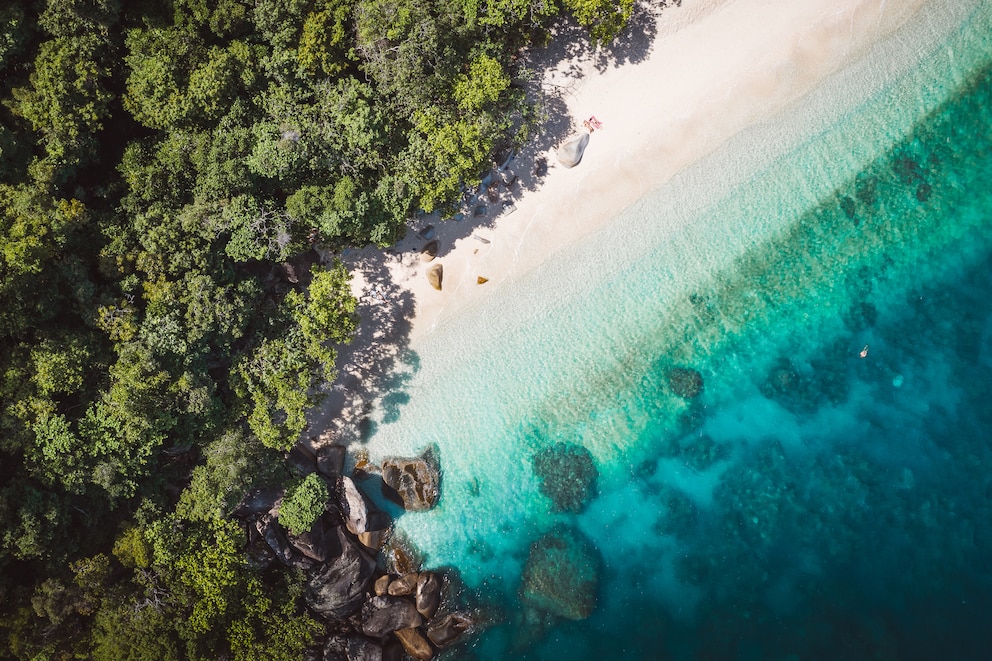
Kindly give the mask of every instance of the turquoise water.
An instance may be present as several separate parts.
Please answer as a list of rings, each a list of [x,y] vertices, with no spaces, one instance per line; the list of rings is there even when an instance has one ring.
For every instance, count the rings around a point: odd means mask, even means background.
[[[824,113],[843,76],[777,120],[801,136],[786,148],[762,143],[778,126],[737,139],[711,166],[688,171],[623,214],[604,233],[556,257],[418,347],[419,372],[378,413],[367,440],[373,457],[437,446],[444,471],[441,502],[435,511],[401,516],[397,525],[432,566],[456,566],[465,585],[459,595],[494,624],[453,655],[458,658],[985,658],[992,645],[992,406],[992,43],[990,3],[933,3],[955,14],[950,22],[927,16],[891,47],[913,54],[909,68],[864,84],[868,65],[848,74],[861,82],[855,105]],[[522,575],[534,542],[564,526],[588,539],[599,559],[581,561],[581,573],[598,575],[593,614],[579,622],[553,616],[522,598]],[[594,495],[578,512],[557,512],[534,471],[534,456],[561,443],[587,449],[598,472]],[[698,371],[704,385],[695,398],[679,397],[671,380],[673,367]],[[747,153],[774,152],[757,171],[749,169]],[[708,185],[718,193],[687,198],[685,191]],[[726,183],[736,160],[748,174]]]

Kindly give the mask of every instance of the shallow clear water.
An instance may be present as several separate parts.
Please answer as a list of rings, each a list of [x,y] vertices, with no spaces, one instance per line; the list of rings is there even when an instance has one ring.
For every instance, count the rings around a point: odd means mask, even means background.
[[[469,658],[864,658],[981,658],[992,644],[987,626],[992,600],[992,305],[992,9],[986,4],[951,3],[961,29],[918,27],[912,67],[882,82],[863,84],[857,104],[832,116],[817,105],[835,103],[822,92],[802,101],[775,125],[737,139],[709,168],[691,169],[626,212],[603,233],[552,260],[440,332],[419,350],[419,369],[405,388],[382,403],[368,440],[374,458],[437,446],[444,472],[441,503],[433,512],[400,516],[398,527],[433,566],[457,566],[465,585],[464,594],[498,622],[454,655]],[[598,549],[597,605],[590,618],[575,622],[540,614],[521,601],[521,575],[534,541],[564,523],[582,532]],[[555,512],[534,471],[534,455],[562,441],[588,448],[598,470],[595,496],[579,514]],[[749,154],[773,147],[756,142],[792,126],[801,137],[753,172]],[[698,371],[704,385],[694,399],[673,392],[672,368]],[[731,186],[718,177],[742,164],[750,173]],[[685,190],[710,185],[719,195],[686,196]]]

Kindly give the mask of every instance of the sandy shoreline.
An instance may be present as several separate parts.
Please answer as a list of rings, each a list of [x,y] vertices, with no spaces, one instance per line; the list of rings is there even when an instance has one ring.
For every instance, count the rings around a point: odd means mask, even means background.
[[[542,263],[551,255],[606,225],[621,211],[715,149],[742,130],[776,114],[894,30],[926,3],[922,0],[893,3],[882,0],[683,0],[682,7],[638,7],[655,36],[633,62],[618,64],[595,53],[537,67],[536,93],[554,102],[547,105],[569,116],[554,118],[572,131],[582,131],[582,120],[594,114],[604,126],[593,133],[581,164],[570,170],[558,165],[553,150],[539,140],[515,156],[508,167],[519,177],[513,187],[498,186],[500,199],[492,204],[483,195],[468,205],[469,216],[463,221],[421,221],[416,228],[431,222],[441,249],[435,262],[444,265],[443,290],[435,291],[424,276],[428,266],[417,255],[427,241],[413,232],[386,253],[372,249],[347,253],[342,257],[353,275],[353,291],[361,301],[362,326],[355,344],[342,350],[337,364],[341,375],[326,405],[312,414],[307,436],[319,444],[340,437],[345,421],[358,419],[373,397],[387,390],[399,357],[483,297]],[[550,168],[539,181],[533,172],[533,162],[543,156]],[[488,212],[477,219],[470,213],[481,204]]]

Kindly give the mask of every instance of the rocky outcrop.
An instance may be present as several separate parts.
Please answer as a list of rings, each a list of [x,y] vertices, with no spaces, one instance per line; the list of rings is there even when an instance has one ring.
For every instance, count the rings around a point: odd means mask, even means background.
[[[287,565],[291,565],[293,560],[293,553],[287,538],[275,523],[275,518],[271,514],[268,514],[258,519],[255,525],[256,529],[274,553],[277,559]]]
[[[595,608],[597,599],[599,570],[601,563],[598,551],[592,542],[574,527],[559,526],[533,543],[522,577],[521,598],[528,607],[570,620],[581,620],[589,617]]]
[[[323,651],[323,661],[384,661],[385,657],[382,645],[360,636],[353,636],[347,637],[335,636],[328,639]]]
[[[278,488],[258,488],[250,491],[231,512],[232,515],[239,518],[247,518],[269,512],[284,495],[286,489]]]
[[[336,532],[341,551],[339,555],[319,568],[310,577],[306,586],[306,602],[316,613],[328,618],[340,618],[348,616],[360,608],[370,587],[375,568],[375,560],[363,551],[361,546],[347,535],[342,527],[338,527]]]
[[[341,475],[345,461],[341,446],[324,446],[315,457],[314,466],[324,480],[336,485],[328,502],[309,530],[297,535],[284,531],[277,519],[282,490],[255,491],[248,495],[235,510],[245,523],[247,536],[246,554],[252,565],[262,569],[277,561],[307,573],[303,599],[311,612],[327,621],[331,635],[322,651],[325,661],[399,661],[404,658],[426,661],[435,657],[440,648],[457,641],[472,625],[472,618],[465,614],[448,612],[438,619],[446,579],[438,573],[421,571],[422,558],[401,534],[394,534],[389,514],[376,508],[352,477]],[[382,492],[410,510],[423,510],[435,506],[439,498],[440,472],[436,454],[430,449],[417,458],[391,458],[382,464]],[[305,472],[306,455],[297,452],[297,472]],[[388,574],[377,568],[376,557],[380,558]],[[357,461],[354,476],[362,475]]]
[[[439,466],[433,451],[429,450],[417,458],[389,458],[382,463],[382,478],[387,488],[384,492],[409,511],[423,511],[431,509],[437,504],[440,494],[440,473]]]
[[[343,475],[344,463],[346,455],[346,448],[339,445],[327,445],[318,449],[316,453],[316,463],[318,472],[333,482],[339,477]]]
[[[685,399],[692,399],[698,396],[702,390],[703,386],[703,379],[701,374],[697,371],[689,368],[679,367],[674,367],[665,372],[669,387],[676,395]]]
[[[426,271],[426,277],[433,288],[440,291],[442,289],[443,271],[443,266],[440,264],[434,264]]]
[[[419,577],[419,573],[411,573],[399,577],[391,582],[388,587],[387,591],[390,596],[405,596],[413,594],[416,590]]]
[[[433,658],[434,654],[431,645],[419,631],[417,628],[396,630],[395,634],[406,652],[414,659],[418,661],[428,661]]]
[[[324,517],[319,517],[314,523],[310,530],[299,535],[288,535],[288,542],[302,554],[318,562],[323,562],[331,555],[336,555],[338,547],[338,538],[334,526],[330,525]]]
[[[339,479],[338,500],[341,512],[348,530],[355,535],[367,532],[369,519],[370,506],[364,495],[360,492],[352,479],[346,476]]]
[[[571,443],[558,443],[537,453],[533,459],[533,470],[540,480],[540,491],[552,501],[553,510],[563,512],[581,512],[595,495],[595,488],[598,472],[591,454],[585,447]]]
[[[420,626],[424,620],[411,600],[387,596],[372,598],[364,607],[362,621],[362,630],[368,636],[380,638],[399,630]]]

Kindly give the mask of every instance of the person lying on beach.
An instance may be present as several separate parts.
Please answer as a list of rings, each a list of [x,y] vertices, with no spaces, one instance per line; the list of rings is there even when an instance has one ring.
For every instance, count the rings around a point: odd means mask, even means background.
[[[586,130],[590,133],[594,132],[595,129],[592,126],[589,120],[584,120],[583,125]]]

